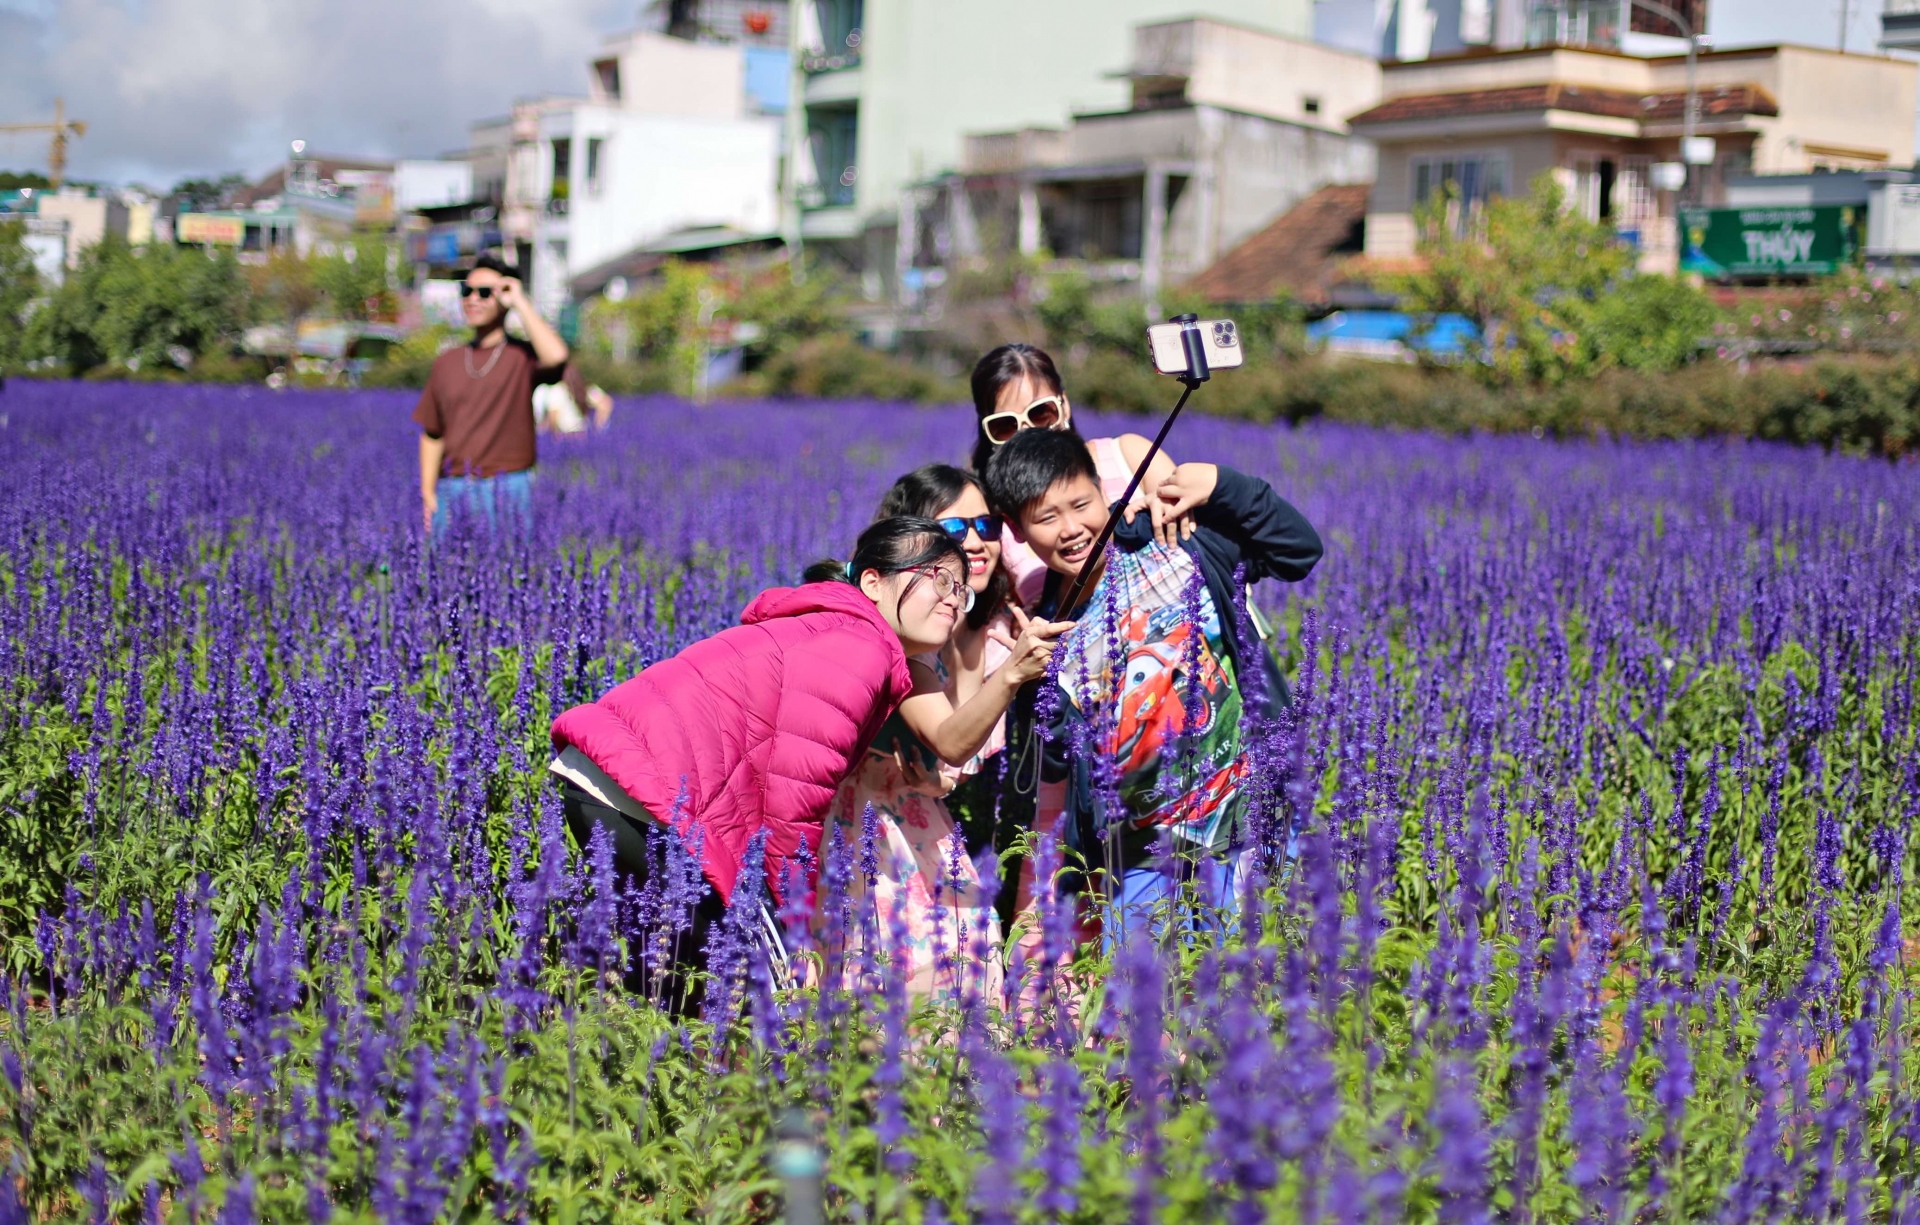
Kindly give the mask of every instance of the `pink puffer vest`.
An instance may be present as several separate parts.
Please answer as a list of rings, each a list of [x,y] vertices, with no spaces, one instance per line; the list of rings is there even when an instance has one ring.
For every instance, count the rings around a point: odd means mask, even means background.
[[[899,639],[872,601],[850,584],[829,582],[763,591],[744,611],[741,624],[688,647],[585,705],[566,711],[550,731],[556,749],[573,745],[659,820],[700,825],[705,876],[729,900],[748,846],[755,833],[767,830],[767,871],[777,897],[798,847],[818,853],[823,817],[841,780],[862,757],[883,722],[911,691],[912,681]]]

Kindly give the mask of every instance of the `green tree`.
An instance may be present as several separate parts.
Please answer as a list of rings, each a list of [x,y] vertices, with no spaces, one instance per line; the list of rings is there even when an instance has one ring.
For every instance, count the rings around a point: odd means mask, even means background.
[[[335,254],[312,259],[312,279],[315,286],[327,300],[335,314],[344,319],[367,320],[389,313],[393,304],[388,268],[389,247],[374,236],[362,236]]]
[[[805,277],[796,282],[786,264],[776,264],[754,271],[742,270],[737,277],[737,286],[721,313],[739,323],[752,323],[760,329],[760,337],[749,347],[766,357],[785,352],[810,340],[847,331],[846,309],[850,298],[845,279],[810,261]]]
[[[170,360],[173,350],[183,349],[195,357],[222,347],[237,334],[244,320],[246,292],[237,264],[230,252],[211,257],[189,248],[157,245],[135,250],[118,247],[120,257],[108,263],[98,287],[103,298],[95,332],[112,363],[153,367]]]
[[[1045,293],[1033,307],[1055,358],[1078,364],[1096,351],[1119,350],[1137,356],[1143,349],[1147,319],[1143,303],[1132,293],[1122,298],[1101,299],[1091,281],[1081,272],[1071,271],[1052,276],[1045,282]]]
[[[286,330],[286,361],[290,372],[297,356],[298,329],[301,322],[318,307],[325,295],[317,279],[315,263],[288,250],[272,253],[266,263],[248,267],[247,276],[257,314],[269,321],[283,324]]]
[[[26,247],[24,225],[18,222],[0,223],[0,377],[18,366],[24,359],[28,313],[40,290],[38,272]]]
[[[727,287],[709,266],[671,260],[662,266],[658,279],[633,291],[624,301],[616,303],[601,298],[589,316],[592,325],[604,334],[625,332],[625,347],[641,362],[663,370],[667,389],[690,396],[698,390],[699,368],[705,349],[703,330],[728,301]]]
[[[177,183],[170,194],[178,199],[184,211],[207,211],[229,207],[235,195],[248,184],[242,175],[230,173],[217,179],[188,179]]]
[[[146,369],[173,361],[181,348],[194,358],[215,352],[233,342],[244,323],[247,305],[246,285],[231,253],[209,257],[194,249],[157,245],[136,249],[111,236],[86,251],[58,291],[33,315],[28,331],[28,347],[38,355],[54,357],[76,376],[103,364]]]
[[[1654,274],[1629,277],[1571,311],[1592,365],[1651,371],[1671,370],[1689,362],[1698,354],[1700,339],[1710,337],[1719,312],[1705,293],[1690,283],[1674,277]]]
[[[1416,211],[1420,269],[1382,278],[1383,287],[1399,295],[1406,309],[1429,320],[1442,313],[1461,313],[1478,326],[1486,346],[1481,372],[1494,382],[1555,381],[1592,371],[1594,351],[1579,330],[1589,315],[1588,304],[1631,268],[1634,257],[1605,222],[1590,221],[1565,207],[1563,194],[1550,173],[1542,172],[1524,197],[1497,197],[1468,208],[1454,191],[1438,193]]]

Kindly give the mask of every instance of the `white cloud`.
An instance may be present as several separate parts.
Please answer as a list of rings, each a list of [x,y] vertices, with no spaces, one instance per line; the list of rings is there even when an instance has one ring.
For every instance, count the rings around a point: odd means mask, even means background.
[[[71,145],[71,175],[166,184],[184,176],[237,170],[252,177],[284,157],[288,139],[305,138],[311,149],[344,155],[429,156],[461,147],[472,120],[505,113],[513,98],[548,91],[585,92],[586,64],[602,33],[632,21],[639,5],[615,0],[0,0],[0,116],[17,121],[50,115],[53,97],[64,97],[69,115],[89,121],[88,135]],[[44,165],[45,145],[40,137],[0,137],[0,166],[27,170]]]

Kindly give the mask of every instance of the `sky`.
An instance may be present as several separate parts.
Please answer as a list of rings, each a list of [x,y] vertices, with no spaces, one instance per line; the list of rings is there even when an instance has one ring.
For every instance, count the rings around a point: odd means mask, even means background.
[[[184,177],[236,172],[255,178],[286,158],[289,141],[304,138],[310,151],[367,156],[434,156],[464,147],[469,122],[506,113],[514,98],[549,91],[586,93],[586,63],[603,35],[635,22],[638,0],[0,0],[0,123],[47,120],[56,96],[64,98],[68,116],[87,121],[87,135],[69,144],[70,177],[166,187]],[[0,168],[45,170],[46,137],[0,134]]]
[[[88,121],[88,134],[70,145],[70,176],[166,188],[182,178],[236,172],[255,178],[285,158],[289,140],[305,139],[310,150],[346,155],[431,157],[463,147],[468,123],[505,112],[513,99],[548,91],[584,93],[586,62],[602,36],[633,24],[640,0],[0,0],[0,123],[47,119],[56,95],[65,98],[68,115]],[[1839,0],[1714,0],[1709,25],[1720,45],[1790,40],[1831,47],[1839,39]],[[0,169],[44,169],[45,137],[0,135]],[[1871,51],[1882,0],[1853,0],[1848,49]]]

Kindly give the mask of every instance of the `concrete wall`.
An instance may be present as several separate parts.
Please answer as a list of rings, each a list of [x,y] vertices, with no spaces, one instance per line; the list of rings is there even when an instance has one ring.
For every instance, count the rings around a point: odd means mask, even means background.
[[[1445,59],[1384,66],[1380,93],[1386,98],[1474,89],[1493,89],[1558,81],[1610,89],[1643,90],[1653,89],[1653,61],[1573,48],[1545,48],[1466,60]]]
[[[393,175],[393,207],[401,211],[463,203],[474,198],[475,165],[469,162],[446,160],[404,160],[396,163]]]
[[[778,221],[776,172],[780,124],[773,118],[707,119],[642,114],[589,104],[573,113],[571,158],[571,201],[567,219],[568,275],[576,274],[672,231],[695,226],[726,225],[753,232],[773,232]],[[586,178],[587,140],[602,139],[599,190],[589,190]]]
[[[1371,142],[1325,130],[1212,107],[1187,107],[1084,117],[1065,133],[1065,149],[1054,163],[1082,167],[1141,161],[1172,163],[1189,178],[1169,211],[1165,263],[1169,279],[1194,273],[1325,184],[1368,182],[1374,175],[1375,153]]]
[[[50,220],[62,220],[67,222],[65,256],[68,268],[76,266],[80,253],[97,244],[109,233],[127,238],[128,210],[119,200],[85,195],[80,190],[67,188],[58,193],[39,195],[37,215]]]
[[[1344,131],[1346,117],[1374,104],[1380,96],[1380,66],[1373,58],[1215,21],[1198,21],[1143,27],[1136,33],[1140,61],[1145,61],[1156,39],[1187,30],[1188,101]],[[1318,112],[1306,110],[1307,99],[1318,101]]]
[[[745,112],[745,64],[739,46],[696,43],[643,31],[611,40],[596,60],[611,58],[618,60],[620,93],[618,100],[606,96],[595,72],[589,67],[591,101],[655,115],[725,119],[740,118]]]
[[[1306,126],[1268,122],[1233,112],[1203,112],[1219,130],[1212,136],[1219,151],[1208,163],[1216,168],[1215,203],[1211,217],[1196,216],[1192,228],[1175,225],[1169,243],[1170,278],[1195,273],[1324,185],[1368,182],[1376,173],[1376,152],[1371,142]],[[1204,204],[1204,196],[1189,192],[1196,209]],[[1175,210],[1175,221],[1188,202],[1184,197]],[[1192,234],[1190,246],[1173,237]]]
[[[861,52],[858,135],[856,209],[862,217],[892,218],[901,186],[961,165],[965,133],[1065,125],[1074,113],[1125,109],[1131,104],[1128,82],[1109,76],[1130,66],[1134,25],[1192,15],[1191,0],[868,0]],[[1211,0],[1205,10],[1212,16],[1302,38],[1310,34],[1310,0]]]
[[[29,216],[23,242],[43,284],[57,287],[63,283],[68,264],[67,222],[62,219]]]
[[[1393,259],[1414,253],[1412,165],[1415,157],[1484,154],[1506,156],[1509,192],[1524,192],[1536,176],[1559,166],[1569,146],[1567,137],[1548,131],[1451,140],[1424,141],[1416,143],[1384,142],[1379,146],[1377,169],[1368,206],[1366,247],[1367,255]],[[1572,140],[1584,150],[1610,147],[1603,139],[1581,136]]]
[[[1906,60],[1840,54],[1808,48],[1783,48],[1779,61],[1778,97],[1781,113],[1777,128],[1762,138],[1755,152],[1756,169],[1776,173],[1797,173],[1818,167],[1837,168],[1911,165],[1915,146],[1916,91],[1920,89],[1920,66]]]

